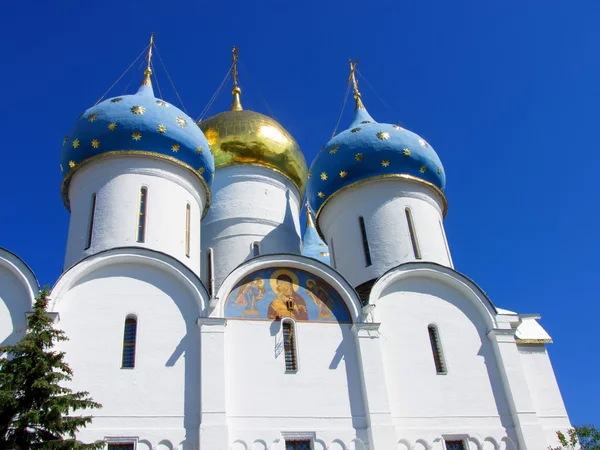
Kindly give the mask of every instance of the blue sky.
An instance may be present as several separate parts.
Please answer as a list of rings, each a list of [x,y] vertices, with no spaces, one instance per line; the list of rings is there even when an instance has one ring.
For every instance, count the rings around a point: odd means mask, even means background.
[[[359,69],[375,91],[359,78],[364,101],[372,116],[380,122],[399,123],[422,136],[434,146],[446,168],[449,209],[445,224],[456,269],[478,282],[497,306],[525,313],[541,312],[543,325],[556,341],[550,347],[552,361],[573,424],[600,423],[597,333],[599,264],[597,179],[600,161],[596,140],[600,86],[600,1],[567,2],[532,0],[479,1],[316,1],[177,2],[104,0],[93,2],[5,2],[0,20],[0,84],[2,88],[0,190],[0,245],[20,255],[34,270],[42,284],[53,284],[61,272],[69,217],[61,201],[59,159],[62,139],[81,112],[94,104],[143,49],[151,32],[156,32],[156,44],[189,114],[197,118],[229,69],[231,45],[239,45],[244,107],[266,113],[270,111],[297,139],[309,162],[331,135],[340,112],[348,74],[347,59],[359,58]],[[165,98],[177,105],[177,98],[159,64],[156,73]],[[137,64],[111,94],[121,94],[131,79],[134,90],[142,76]],[[228,108],[228,88],[208,114]],[[341,121],[343,129],[350,122],[350,103]]]

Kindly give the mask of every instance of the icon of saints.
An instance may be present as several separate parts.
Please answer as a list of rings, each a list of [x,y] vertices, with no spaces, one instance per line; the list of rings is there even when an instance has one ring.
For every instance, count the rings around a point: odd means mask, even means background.
[[[266,291],[265,282],[262,278],[257,277],[252,282],[248,282],[241,286],[234,301],[234,305],[245,309],[241,312],[241,316],[258,316],[259,312],[256,308],[256,303],[264,297]]]
[[[308,279],[306,282],[306,291],[314,302],[319,310],[319,315],[317,320],[329,321],[334,319],[332,312],[334,306],[334,302],[330,294],[326,288],[313,279]]]
[[[308,320],[308,313],[305,301],[296,291],[292,276],[294,276],[291,272],[285,271],[280,271],[284,273],[278,274],[272,284],[276,296],[269,306],[268,311],[268,319],[274,319],[286,317],[291,317],[297,320]]]

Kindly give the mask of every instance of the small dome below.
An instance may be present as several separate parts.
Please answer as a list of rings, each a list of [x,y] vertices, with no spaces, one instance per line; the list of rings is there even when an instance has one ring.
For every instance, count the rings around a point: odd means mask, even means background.
[[[307,217],[306,228],[302,242],[302,255],[319,260],[327,265],[331,265],[329,249],[325,242],[320,237],[315,227],[310,208],[307,205]]]

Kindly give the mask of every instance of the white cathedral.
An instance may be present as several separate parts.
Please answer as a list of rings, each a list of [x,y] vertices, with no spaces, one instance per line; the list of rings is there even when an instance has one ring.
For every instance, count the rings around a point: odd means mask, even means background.
[[[109,450],[509,450],[542,450],[556,444],[556,431],[571,427],[546,348],[551,338],[538,323],[539,314],[522,314],[498,308],[475,281],[455,270],[444,230],[446,173],[438,156],[427,141],[400,126],[375,122],[363,105],[352,63],[350,80],[355,100],[355,120],[321,149],[309,168],[295,139],[273,118],[242,108],[234,50],[232,108],[198,123],[173,105],[154,96],[150,61],[153,45],[148,46],[148,66],[138,93],[106,99],[83,112],[62,142],[62,198],[71,215],[63,272],[50,291],[50,315],[71,340],[61,345],[75,374],[70,388],[87,391],[103,408],[91,411],[93,422],[77,434],[82,442],[106,441]],[[0,248],[0,345],[15,344],[26,331],[26,316],[40,290],[35,275],[21,258]],[[307,229],[301,232],[300,215],[306,201]]]

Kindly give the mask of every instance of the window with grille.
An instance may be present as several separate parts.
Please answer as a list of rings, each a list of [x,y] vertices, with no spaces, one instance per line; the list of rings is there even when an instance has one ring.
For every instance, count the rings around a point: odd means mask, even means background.
[[[415,259],[422,259],[418,242],[415,230],[411,212],[409,208],[405,208],[405,211],[409,232],[412,246]]]
[[[446,450],[465,450],[465,446],[463,441],[461,440],[455,440],[451,441],[445,440]]]
[[[295,330],[294,323],[290,320],[284,320],[282,323],[282,327],[286,372],[296,372],[297,370],[296,341],[295,336]]]
[[[441,343],[438,330],[435,325],[428,325],[428,331],[433,354],[434,361],[437,373],[440,374],[444,374],[447,372],[442,351]]]
[[[96,203],[96,196],[95,192],[92,196],[91,208],[89,225],[87,238],[86,245],[85,249],[87,250],[91,247],[93,228]]]
[[[258,257],[260,254],[260,246],[259,242],[253,242],[252,247],[253,257]]]
[[[186,205],[185,230],[185,253],[186,257],[190,258],[190,232],[191,210],[191,206],[189,203]]]
[[[311,450],[311,441],[309,440],[296,440],[290,441],[286,440],[286,445],[285,450]]]
[[[124,336],[123,344],[122,361],[122,368],[133,368],[135,365],[135,351],[136,343],[137,321],[135,317],[129,316],[125,319]]]
[[[134,450],[134,444],[132,443],[123,443],[113,444],[109,443],[108,446],[108,450]]]
[[[148,190],[146,187],[142,187],[140,190],[139,211],[138,216],[138,220],[137,243],[145,243],[146,227],[147,206],[148,194]]]
[[[366,266],[370,266],[372,264],[369,246],[366,230],[365,226],[364,219],[361,215],[359,218],[359,224],[360,228],[364,254],[365,258]]]

